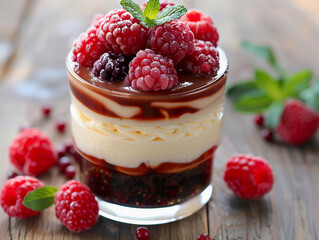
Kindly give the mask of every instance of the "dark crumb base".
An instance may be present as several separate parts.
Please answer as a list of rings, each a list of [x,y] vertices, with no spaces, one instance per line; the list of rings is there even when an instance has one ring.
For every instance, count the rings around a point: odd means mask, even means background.
[[[125,174],[114,169],[114,166],[109,165],[109,168],[95,164],[84,158],[81,159],[81,179],[92,191],[95,194],[102,199],[114,203],[129,206],[153,207],[168,206],[181,203],[182,202],[201,192],[210,184],[212,172],[213,157],[211,155],[208,159],[191,169],[176,173],[166,174],[162,174],[151,172],[141,176],[133,176]]]

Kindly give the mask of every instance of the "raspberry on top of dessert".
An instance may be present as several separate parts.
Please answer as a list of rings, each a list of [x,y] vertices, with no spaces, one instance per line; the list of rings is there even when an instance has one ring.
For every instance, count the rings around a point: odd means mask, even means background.
[[[116,82],[125,80],[125,85],[135,91],[148,92],[173,89],[179,84],[178,74],[183,72],[197,76],[211,77],[216,75],[219,68],[219,53],[217,49],[218,33],[210,17],[198,10],[187,10],[183,5],[171,3],[166,1],[150,0],[141,6],[129,0],[121,0],[122,9],[116,9],[111,11],[104,16],[100,14],[95,16],[89,29],[81,35],[74,43],[72,53],[72,60],[83,66],[91,69],[93,76],[104,82]]]

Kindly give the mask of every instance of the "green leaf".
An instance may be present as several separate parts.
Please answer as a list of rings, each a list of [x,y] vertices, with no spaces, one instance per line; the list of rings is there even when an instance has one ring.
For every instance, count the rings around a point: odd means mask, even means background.
[[[231,86],[231,87],[228,88],[226,93],[229,98],[233,101],[236,101],[243,97],[248,95],[261,93],[261,91],[257,86],[255,82],[251,81],[245,81],[247,82],[242,82]]]
[[[26,207],[33,210],[39,211],[49,207],[54,203],[54,196],[58,189],[54,187],[49,186],[45,186],[34,190],[34,191],[28,193],[24,199],[23,204]]]
[[[261,58],[267,61],[270,65],[275,66],[277,66],[277,62],[274,54],[272,49],[268,46],[259,45],[253,44],[247,41],[243,41],[242,43],[242,47],[248,51],[256,56]]]
[[[283,86],[284,96],[286,98],[298,98],[301,92],[309,87],[312,77],[313,74],[312,71],[308,70],[303,70],[291,76],[283,82]]]
[[[254,96],[245,96],[238,100],[235,104],[235,109],[241,112],[246,113],[260,113],[264,111],[271,105],[272,101],[273,100],[264,94],[257,94]]]
[[[160,10],[160,4],[159,0],[149,0],[146,5],[144,11],[144,16],[147,18],[151,19],[155,19]]]
[[[301,92],[300,96],[301,100],[302,100],[311,108],[319,112],[319,79],[317,79],[311,87],[307,89],[302,92]]]
[[[157,24],[157,25],[161,25],[172,20],[177,19],[186,14],[187,10],[183,5],[179,4],[177,5],[171,6],[164,9],[157,15],[155,19]]]
[[[266,112],[265,117],[266,121],[265,123],[267,127],[271,129],[275,129],[277,126],[279,122],[283,112],[284,106],[283,102],[275,102],[273,103],[272,103],[268,110]]]
[[[148,28],[151,28],[156,26],[156,24],[157,24],[155,19],[151,19],[148,17],[145,18],[145,23],[147,24]]]
[[[283,93],[282,93],[280,84],[271,76],[266,72],[262,70],[258,69],[256,69],[255,72],[255,81],[256,85],[268,95],[271,99],[276,100],[281,100],[283,97]]]
[[[148,26],[145,21],[145,17],[143,12],[139,5],[134,2],[131,0],[121,0],[120,4],[122,5],[124,9],[131,13],[135,18],[139,20],[141,24],[145,27],[149,27]]]

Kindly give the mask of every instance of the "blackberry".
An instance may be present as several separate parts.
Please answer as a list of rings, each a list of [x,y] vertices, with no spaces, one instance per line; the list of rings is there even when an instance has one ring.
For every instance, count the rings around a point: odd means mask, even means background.
[[[129,68],[129,64],[132,58],[130,57],[125,56],[121,54],[118,55],[113,53],[104,53],[94,64],[93,71],[93,75],[102,79],[102,80],[109,81],[121,81],[127,76]]]

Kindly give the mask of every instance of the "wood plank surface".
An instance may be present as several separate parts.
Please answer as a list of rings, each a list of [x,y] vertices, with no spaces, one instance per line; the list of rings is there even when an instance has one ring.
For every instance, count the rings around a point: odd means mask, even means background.
[[[207,206],[192,216],[178,222],[150,227],[151,240],[195,240],[200,233],[207,233],[215,239],[284,239],[318,239],[319,229],[319,137],[308,144],[298,148],[290,147],[283,144],[267,143],[259,137],[259,130],[253,126],[251,116],[243,116],[235,112],[226,98],[223,137],[221,145],[216,153],[214,169],[214,196]],[[56,134],[54,127],[55,121],[59,118],[69,119],[70,98],[64,61],[73,41],[88,26],[93,15],[101,11],[106,12],[119,6],[119,1],[107,0],[88,1],[84,0],[59,0],[51,1],[29,0],[0,0],[0,99],[1,103],[0,132],[0,155],[2,163],[0,171],[0,184],[5,183],[7,170],[12,169],[8,157],[8,146],[22,125],[37,126],[52,137],[56,146],[71,138],[70,128],[64,135]],[[318,45],[319,33],[319,2],[315,0],[270,0],[266,1],[238,0],[209,1],[181,0],[187,7],[201,9],[211,15],[220,32],[220,45],[226,52],[230,61],[230,71],[228,83],[250,78],[254,67],[268,68],[264,63],[243,51],[240,47],[241,40],[267,44],[273,46],[283,67],[291,71],[297,71],[305,68],[314,70],[315,76],[319,77],[319,49]],[[13,240],[32,239],[93,239],[100,240],[117,239],[133,240],[136,226],[114,222],[101,217],[97,225],[88,231],[75,235],[64,228],[55,217],[54,208],[52,207],[34,219],[22,220],[10,218],[0,209],[0,238]],[[224,167],[228,158],[237,153],[260,155],[268,159],[274,170],[275,184],[270,194],[257,201],[241,201],[228,190],[223,180]],[[54,168],[40,178],[47,184],[60,186],[66,179]],[[40,109],[44,102],[53,105],[53,114],[50,120],[42,120]]]

